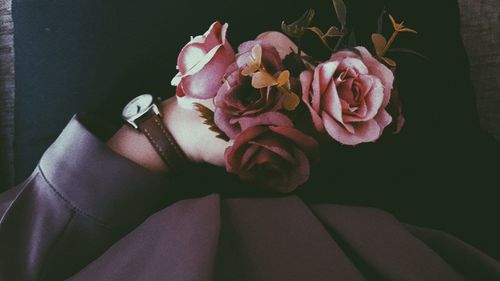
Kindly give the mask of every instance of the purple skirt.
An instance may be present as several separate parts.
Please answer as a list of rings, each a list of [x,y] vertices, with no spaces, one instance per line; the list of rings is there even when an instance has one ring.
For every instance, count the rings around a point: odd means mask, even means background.
[[[443,232],[402,224],[387,212],[378,209],[327,204],[307,205],[296,196],[264,199],[220,199],[219,195],[213,194],[202,198],[183,200],[156,213],[69,280],[276,280],[295,280],[299,281],[332,280],[500,280],[500,264],[467,244]]]

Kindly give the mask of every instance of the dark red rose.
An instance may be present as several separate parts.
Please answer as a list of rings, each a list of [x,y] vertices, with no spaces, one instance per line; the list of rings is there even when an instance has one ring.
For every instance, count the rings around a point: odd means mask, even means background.
[[[237,174],[241,179],[252,182],[262,187],[283,193],[291,192],[309,179],[311,163],[318,161],[318,144],[315,139],[294,128],[292,123],[285,115],[275,112],[268,112],[253,118],[241,118],[242,131],[236,138],[233,145],[225,150],[226,168],[228,172]]]

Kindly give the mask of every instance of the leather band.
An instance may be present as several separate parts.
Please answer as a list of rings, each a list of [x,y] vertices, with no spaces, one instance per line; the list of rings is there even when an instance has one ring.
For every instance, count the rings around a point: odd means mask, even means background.
[[[170,133],[163,124],[163,123],[159,115],[154,114],[137,124],[140,131],[147,137],[166,165],[169,171],[178,172],[189,165],[189,160]]]

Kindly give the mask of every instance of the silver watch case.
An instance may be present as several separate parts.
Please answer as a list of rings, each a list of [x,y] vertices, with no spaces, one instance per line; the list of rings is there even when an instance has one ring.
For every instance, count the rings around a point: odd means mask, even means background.
[[[145,120],[145,118],[153,115],[157,115],[161,116],[158,106],[154,102],[154,100],[152,96],[148,94],[144,94],[135,98],[127,104],[124,108],[122,112],[122,116],[123,120],[129,124],[134,128],[138,130],[139,129],[138,124],[141,120]],[[135,113],[133,112],[136,108],[137,110]]]

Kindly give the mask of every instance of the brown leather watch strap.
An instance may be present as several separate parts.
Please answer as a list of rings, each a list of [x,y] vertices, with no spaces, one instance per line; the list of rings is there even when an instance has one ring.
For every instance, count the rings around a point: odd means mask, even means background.
[[[138,127],[144,134],[147,137],[166,165],[169,171],[178,172],[190,164],[187,157],[168,130],[163,124],[159,115],[154,114],[148,118],[138,123]]]

